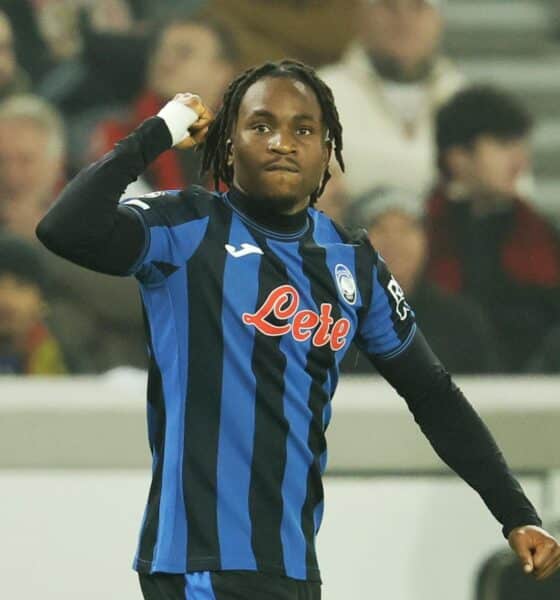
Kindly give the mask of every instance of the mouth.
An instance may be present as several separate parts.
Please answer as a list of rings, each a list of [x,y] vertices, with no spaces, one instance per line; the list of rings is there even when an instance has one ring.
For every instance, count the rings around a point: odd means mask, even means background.
[[[270,172],[279,172],[298,173],[300,172],[298,167],[296,165],[287,163],[273,163],[265,167],[264,170]]]

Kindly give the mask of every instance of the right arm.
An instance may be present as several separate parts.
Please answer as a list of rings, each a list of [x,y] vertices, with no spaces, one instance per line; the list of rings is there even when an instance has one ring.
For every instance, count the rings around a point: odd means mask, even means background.
[[[180,95],[181,106],[177,108],[177,102],[168,103],[158,116],[148,119],[127,137],[120,141],[113,150],[79,173],[64,189],[59,197],[38,225],[36,231],[37,237],[52,252],[77,264],[104,273],[118,275],[128,274],[142,252],[146,241],[144,225],[133,211],[119,204],[119,200],[129,184],[137,178],[157,156],[172,146],[184,141],[184,135],[204,108],[198,98],[194,103],[190,95]],[[193,134],[194,142],[201,141]],[[174,105],[171,115],[168,107]],[[187,114],[181,109],[188,109]]]

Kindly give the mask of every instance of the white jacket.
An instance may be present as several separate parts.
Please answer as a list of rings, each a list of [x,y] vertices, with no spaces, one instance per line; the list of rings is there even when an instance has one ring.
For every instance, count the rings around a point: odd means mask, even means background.
[[[418,196],[422,195],[433,182],[437,173],[434,136],[434,117],[436,108],[463,85],[463,78],[455,67],[444,58],[438,59],[430,78],[423,84],[392,84],[384,81],[378,76],[362,46],[353,43],[340,62],[323,68],[318,73],[332,89],[343,127],[343,154],[346,164],[346,181],[349,193],[352,198],[378,185],[391,185],[411,190]],[[406,111],[412,116],[407,127],[403,115]]]

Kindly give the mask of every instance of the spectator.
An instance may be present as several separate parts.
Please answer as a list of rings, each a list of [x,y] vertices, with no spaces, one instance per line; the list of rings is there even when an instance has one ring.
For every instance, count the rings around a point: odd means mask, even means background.
[[[431,185],[436,175],[434,164],[433,121],[436,108],[460,87],[462,79],[455,67],[438,53],[443,26],[439,3],[435,0],[361,0],[358,14],[359,34],[340,62],[323,69],[321,74],[333,91],[344,129],[344,147],[348,188],[353,198],[364,193],[373,186],[386,185],[408,189],[416,194]]]
[[[403,289],[407,299],[415,312],[419,325],[435,353],[452,373],[486,373],[498,370],[498,354],[490,325],[481,309],[471,301],[443,292],[425,279],[425,269],[427,258],[427,239],[420,202],[406,192],[393,188],[377,188],[364,195],[352,206],[349,217],[351,223],[365,226],[371,242],[387,262],[390,270]],[[350,351],[342,367],[345,372],[371,372],[372,368],[364,357],[356,358],[356,352]]]
[[[120,364],[144,366],[145,360],[138,340],[142,339],[142,321],[136,288],[132,281],[108,278],[92,272],[83,271],[70,263],[59,261],[41,248],[44,268],[48,270],[50,282],[48,299],[51,309],[51,319],[56,325],[59,338],[72,371],[101,371]],[[0,104],[0,229],[35,243],[34,229],[65,181],[64,162],[65,157],[63,124],[58,114],[48,103],[35,96],[15,96]]]
[[[437,118],[437,144],[441,181],[428,201],[428,225],[430,248],[429,278],[450,292],[466,294],[480,303],[487,311],[498,331],[506,351],[507,366],[511,370],[522,368],[550,325],[559,320],[560,246],[554,229],[520,197],[517,191],[518,181],[529,169],[530,153],[528,138],[532,124],[528,111],[508,94],[487,86],[476,86],[457,93],[439,112]]]
[[[229,30],[208,19],[177,19],[169,22],[159,34],[148,64],[146,90],[138,97],[125,121],[108,121],[101,124],[93,139],[93,155],[100,156],[111,149],[116,142],[131,131],[144,120],[157,112],[169,100],[181,90],[188,88],[199,94],[210,108],[218,107],[226,87],[236,72],[237,52]],[[146,172],[146,184],[153,189],[178,189],[193,183],[199,183],[200,155],[193,150],[181,151],[174,150],[159,157]],[[148,189],[136,188],[134,193],[150,191]]]
[[[50,105],[40,98],[32,95],[12,96],[0,104],[0,226],[14,233],[30,240],[35,240],[34,232],[36,225],[64,184],[64,129],[62,121],[57,113]]]
[[[10,22],[5,14],[0,10],[0,101],[11,95],[27,91],[30,87],[30,82],[28,76],[18,64],[16,58],[14,47],[13,31]]]
[[[276,0],[272,2],[268,0],[207,0],[202,14],[218,17],[231,28],[235,35],[240,51],[240,65],[243,69],[268,60],[277,60],[287,57],[295,58],[314,66],[319,66],[338,60],[354,33],[355,11],[358,0]]]
[[[44,269],[41,263],[39,251],[26,242],[10,235],[0,234],[0,374],[43,375],[60,375],[66,373],[66,366],[58,343],[46,323],[46,306],[44,296]]]

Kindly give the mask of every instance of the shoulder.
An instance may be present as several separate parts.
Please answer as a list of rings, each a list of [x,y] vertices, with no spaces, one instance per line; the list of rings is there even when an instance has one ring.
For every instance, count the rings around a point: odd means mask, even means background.
[[[323,212],[312,207],[308,210],[313,221],[316,232],[327,242],[349,244],[356,246],[361,246],[372,247],[365,229],[357,227],[348,227],[335,221]]]
[[[133,209],[151,221],[157,220],[159,224],[171,226],[194,219],[208,217],[217,205],[223,205],[220,199],[220,195],[197,185],[192,185],[185,189],[173,190],[162,190],[121,200],[120,204]]]

